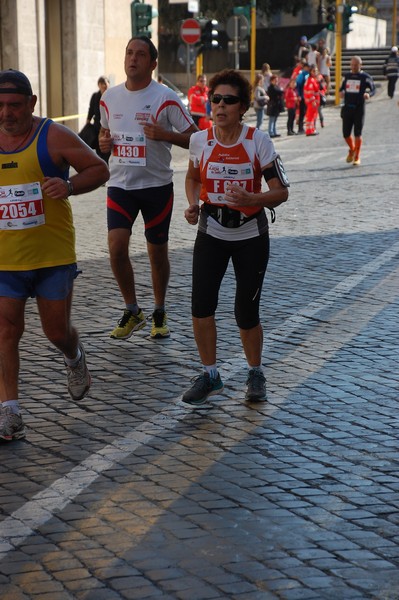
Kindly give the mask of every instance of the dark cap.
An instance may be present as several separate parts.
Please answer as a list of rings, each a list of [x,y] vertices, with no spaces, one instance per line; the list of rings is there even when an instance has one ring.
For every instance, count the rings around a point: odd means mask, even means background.
[[[8,83],[14,87],[0,87],[0,93],[14,93],[21,94],[29,96],[33,95],[32,88],[30,82],[24,73],[12,69],[0,71],[0,85]]]

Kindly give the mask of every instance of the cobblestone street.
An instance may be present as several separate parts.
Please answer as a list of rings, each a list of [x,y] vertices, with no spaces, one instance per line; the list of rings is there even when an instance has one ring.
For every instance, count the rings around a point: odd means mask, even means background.
[[[279,116],[277,127],[282,136],[275,141],[291,183],[289,201],[277,209],[277,221],[271,225],[271,257],[263,291],[264,363],[269,401],[255,406],[244,403],[246,366],[234,317],[234,274],[230,269],[222,285],[218,313],[218,357],[225,389],[198,410],[181,403],[181,396],[201,369],[192,333],[190,308],[192,247],[197,229],[186,224],[184,182],[188,152],[174,148],[175,202],[170,244],[172,270],[167,305],[172,338],[158,342],[149,339],[150,324],[127,341],[110,340],[109,334],[122,314],[123,304],[109,266],[106,233],[105,188],[73,199],[79,264],[83,272],[76,281],[73,316],[86,350],[94,385],[86,399],[74,403],[68,395],[63,359],[43,337],[34,302],[28,304],[25,333],[21,345],[21,403],[27,428],[26,440],[1,445],[0,600],[116,600],[120,599],[211,600],[399,600],[399,325],[398,98],[389,100],[384,86],[367,106],[361,167],[348,166],[338,107],[325,108],[325,126],[318,137],[286,136],[286,115]],[[153,309],[152,288],[141,219],[135,225],[131,246],[140,305],[149,317]]]

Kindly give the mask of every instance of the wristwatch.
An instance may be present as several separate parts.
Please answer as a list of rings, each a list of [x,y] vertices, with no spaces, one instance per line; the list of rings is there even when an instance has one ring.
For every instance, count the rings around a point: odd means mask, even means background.
[[[68,196],[74,195],[73,194],[74,192],[74,188],[72,183],[71,180],[68,179],[66,182],[68,187]]]

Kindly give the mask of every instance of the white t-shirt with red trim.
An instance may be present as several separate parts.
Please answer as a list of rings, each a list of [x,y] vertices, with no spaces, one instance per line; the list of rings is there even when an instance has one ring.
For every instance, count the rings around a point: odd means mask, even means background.
[[[181,133],[189,129],[193,122],[179,98],[171,89],[152,80],[146,88],[136,91],[129,91],[124,83],[108,89],[102,96],[100,103],[101,124],[103,128],[109,129],[113,140],[113,146],[109,160],[110,178],[107,185],[129,190],[163,186],[169,184],[172,180],[173,171],[170,167],[172,143],[147,139],[143,131],[142,122],[152,122],[152,117],[165,129],[169,131],[175,130]]]

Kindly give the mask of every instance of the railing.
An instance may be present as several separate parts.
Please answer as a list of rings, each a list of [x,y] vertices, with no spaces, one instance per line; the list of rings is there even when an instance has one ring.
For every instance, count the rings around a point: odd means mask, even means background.
[[[86,117],[87,115],[87,113],[83,113],[79,114],[65,116],[52,118],[52,121],[57,122],[67,121],[80,118],[82,117]]]

